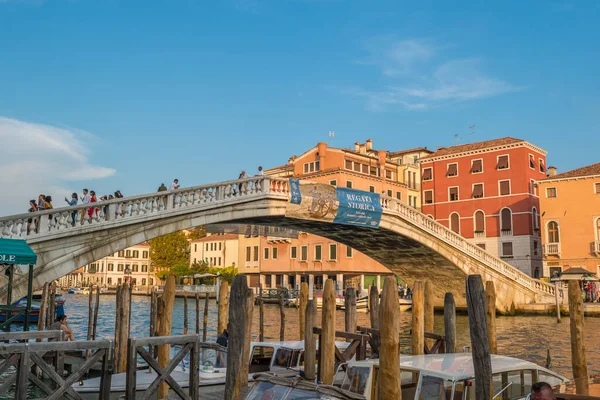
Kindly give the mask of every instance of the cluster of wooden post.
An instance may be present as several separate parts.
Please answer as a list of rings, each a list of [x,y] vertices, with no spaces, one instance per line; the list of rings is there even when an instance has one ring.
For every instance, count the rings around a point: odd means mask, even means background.
[[[131,286],[125,283],[117,286],[116,291],[115,329],[115,333],[114,342],[115,346],[114,363],[115,367],[114,369],[116,373],[122,373],[126,372],[127,360],[127,346],[130,330],[131,304],[131,300],[132,290]]]

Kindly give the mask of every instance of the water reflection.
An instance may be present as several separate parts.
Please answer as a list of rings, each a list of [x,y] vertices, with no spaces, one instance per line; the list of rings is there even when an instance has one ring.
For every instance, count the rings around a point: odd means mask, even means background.
[[[568,318],[564,318],[559,325],[554,318],[549,316],[517,316],[515,317],[498,317],[497,324],[498,350],[500,354],[525,359],[544,366],[546,355],[546,348],[550,347],[554,371],[570,377],[570,339]],[[85,339],[87,332],[88,308],[88,297],[84,295],[65,295],[67,301],[65,306],[70,325],[78,339]],[[131,335],[135,337],[149,336],[149,328],[150,298],[145,296],[133,296]],[[585,340],[589,372],[600,372],[600,343],[596,334],[600,329],[600,318],[587,318]],[[98,328],[98,337],[112,339],[114,334],[115,312],[115,296],[102,295],[100,300]],[[278,305],[265,305],[265,319],[264,334],[265,340],[279,340],[280,320]],[[299,337],[297,309],[286,309],[285,334],[286,340],[297,340]],[[411,346],[410,338],[411,318],[410,312],[401,313],[401,347],[403,352],[409,353]],[[467,316],[459,315],[457,319],[457,349],[470,344]],[[183,334],[184,307],[182,299],[177,297],[173,317],[172,335]],[[209,341],[216,341],[217,310],[214,299],[209,301],[208,329],[207,336]],[[195,309],[195,298],[188,298],[189,333],[194,333],[196,324]],[[253,336],[257,341],[259,333],[259,314],[258,307],[254,307]],[[443,315],[435,315],[435,332],[443,335]],[[358,313],[358,325],[369,326],[369,315],[364,313]],[[336,321],[338,330],[344,330],[343,311],[338,311]],[[202,315],[204,307],[204,300],[200,299],[200,329],[202,329]],[[320,309],[318,318],[320,322]]]

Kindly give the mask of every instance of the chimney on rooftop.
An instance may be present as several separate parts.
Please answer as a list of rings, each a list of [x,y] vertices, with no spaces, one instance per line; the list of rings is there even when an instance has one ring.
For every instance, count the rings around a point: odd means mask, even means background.
[[[367,139],[365,145],[366,145],[366,149],[368,150],[372,150],[372,139]]]
[[[557,173],[557,168],[553,166],[549,166],[548,169],[548,175],[551,177],[556,175]]]
[[[355,142],[354,147],[354,149],[357,153],[360,149],[360,144],[359,142]]]

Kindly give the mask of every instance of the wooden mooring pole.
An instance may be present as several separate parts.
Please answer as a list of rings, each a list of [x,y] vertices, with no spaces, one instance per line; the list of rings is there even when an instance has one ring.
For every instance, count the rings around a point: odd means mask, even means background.
[[[568,286],[569,313],[570,317],[571,351],[573,376],[576,381],[576,388],[578,393],[587,393],[589,385],[587,377],[588,376],[584,340],[584,308],[581,290],[578,281],[570,280]]]
[[[48,293],[48,310],[47,321],[46,326],[50,326],[54,323],[57,316],[56,315],[55,299],[56,291],[56,284],[55,282],[51,282],[50,287],[50,289]]]
[[[454,298],[452,293],[445,293],[444,302],[444,317],[445,339],[445,348],[446,353],[456,353],[456,307]]]
[[[486,295],[482,280],[480,275],[469,275],[466,284],[466,295],[472,351],[473,365],[475,373],[476,386],[475,398],[479,400],[490,400],[491,396],[491,378],[492,374],[490,350],[488,338],[488,331],[486,319]]]
[[[305,282],[301,282],[300,289],[298,301],[299,328],[299,340],[303,340],[305,337],[305,329],[306,307],[308,300],[308,284]]]
[[[173,309],[175,301],[175,295],[176,291],[175,282],[175,276],[169,275],[167,278],[162,295],[157,299],[157,314],[158,336],[170,336],[171,332]],[[165,368],[171,360],[170,355],[170,345],[168,344],[158,345],[158,359],[159,365]],[[158,389],[158,399],[168,398],[169,387],[168,384],[163,382]]]
[[[46,326],[47,304],[48,306],[47,299],[49,288],[49,283],[45,283],[43,287],[42,297],[40,307],[40,311],[38,319],[38,323],[37,328],[38,332],[45,330]],[[44,339],[39,338],[35,341],[40,342]]]
[[[372,329],[379,329],[379,292],[376,286],[372,285],[371,284],[369,292],[369,303],[370,321]]]
[[[203,317],[203,332],[202,336],[203,338],[203,342],[206,342],[207,338],[208,323],[208,319],[209,299],[209,293],[205,293],[205,299]]]
[[[285,317],[284,304],[283,293],[279,293],[279,301],[280,321],[280,341],[284,341],[285,339]]]
[[[157,292],[153,289],[151,293],[150,314],[150,337],[153,337],[157,335]],[[154,357],[157,354],[155,346],[149,345],[148,348],[149,353]]]
[[[196,335],[199,335],[200,331],[200,295],[199,293],[195,293],[196,313]]]
[[[486,284],[486,316],[488,332],[488,338],[490,350],[491,354],[497,354],[497,347],[496,324],[496,293],[494,283],[493,281],[487,281]]]
[[[345,294],[345,331],[352,333],[356,332],[357,325],[356,302],[356,290],[352,287],[347,287]],[[352,339],[347,339],[347,341],[352,342]]]
[[[227,327],[228,321],[229,295],[230,290],[229,288],[229,284],[226,280],[221,280],[219,293],[218,304],[218,314],[217,335],[222,334]]]
[[[385,278],[379,311],[379,320],[386,322],[381,324],[380,331],[380,364],[378,381],[379,387],[379,399],[402,399],[400,373],[399,341],[400,333],[400,322],[399,301],[397,283],[394,277],[389,276]]]
[[[186,335],[188,334],[188,303],[187,292],[184,291],[184,321],[183,334]]]
[[[100,295],[100,287],[96,285],[96,292],[94,310],[93,324],[92,331],[92,340],[96,340],[97,334],[97,327],[99,311]]]
[[[115,322],[114,343],[114,347],[115,351],[114,356],[114,369],[115,373],[122,372],[117,370],[120,364],[119,358],[125,354],[121,352],[121,342],[120,344],[121,335],[120,335],[122,320],[122,295],[123,285],[116,285],[115,302]]]
[[[561,287],[560,281],[556,281],[555,284],[555,295],[556,313],[557,323],[561,323],[561,313],[560,296],[560,292],[559,288]]]
[[[331,279],[327,279],[324,286],[322,302],[322,324],[321,322],[322,331],[319,344],[320,357],[319,366],[319,377],[322,383],[327,384],[332,384],[335,372],[335,334],[336,320],[335,318],[336,306],[334,286],[334,281]]]
[[[306,304],[304,337],[305,345],[304,358],[305,356],[304,374],[306,379],[313,381],[316,376],[316,338],[312,330],[317,326],[317,308],[315,300],[308,300]]]
[[[412,299],[412,355],[419,355],[424,354],[424,344],[425,346],[424,337],[425,328],[424,319],[424,285],[422,281],[415,281],[414,284]]]
[[[248,386],[249,369],[250,357],[249,350],[251,346],[252,338],[252,324],[253,318],[254,298],[252,289],[248,289],[249,294],[246,299],[246,308],[245,306],[246,316],[245,348],[245,352],[243,354],[241,383],[242,387]]]
[[[424,283],[424,328],[425,332],[434,333],[434,294],[431,281],[428,278]],[[429,339],[431,343],[433,339]]]
[[[119,324],[119,331],[115,333],[119,335],[118,344],[119,342],[119,347],[117,348],[115,339],[115,357],[117,352],[119,353],[118,360],[118,364],[116,358],[115,365],[116,373],[122,373],[126,372],[127,364],[127,347],[130,330],[131,293],[133,288],[128,284],[126,283],[122,285],[120,293],[120,304],[118,309],[117,316],[120,319]]]
[[[248,307],[249,303],[248,299],[252,300],[252,291],[248,288],[246,275],[239,274],[234,278],[230,293],[228,327],[229,336],[228,343],[228,351],[225,388],[224,397],[225,400],[236,400],[240,399],[240,393],[243,375],[245,374],[247,380],[248,374],[247,375],[248,364],[244,365],[245,353],[249,354],[249,350],[246,346],[246,336],[247,326],[251,322],[247,320],[248,316]]]
[[[264,342],[264,302],[261,294],[258,300],[259,304],[259,340],[260,342]]]

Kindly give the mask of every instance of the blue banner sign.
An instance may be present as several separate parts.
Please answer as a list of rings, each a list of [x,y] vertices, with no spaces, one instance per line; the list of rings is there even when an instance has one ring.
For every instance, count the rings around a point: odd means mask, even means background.
[[[336,187],[336,193],[339,204],[337,212],[333,222],[343,224],[358,226],[362,226],[374,228],[378,228],[382,214],[382,208],[379,194],[340,187]]]
[[[379,194],[318,183],[303,181],[292,178],[290,182],[290,202],[286,208],[286,217],[293,218],[314,220],[364,227],[378,228],[382,214],[382,210]]]
[[[290,190],[291,194],[290,203],[300,205],[302,201],[302,195],[300,189],[300,185],[299,180],[294,178],[290,178],[289,182],[290,184]]]

